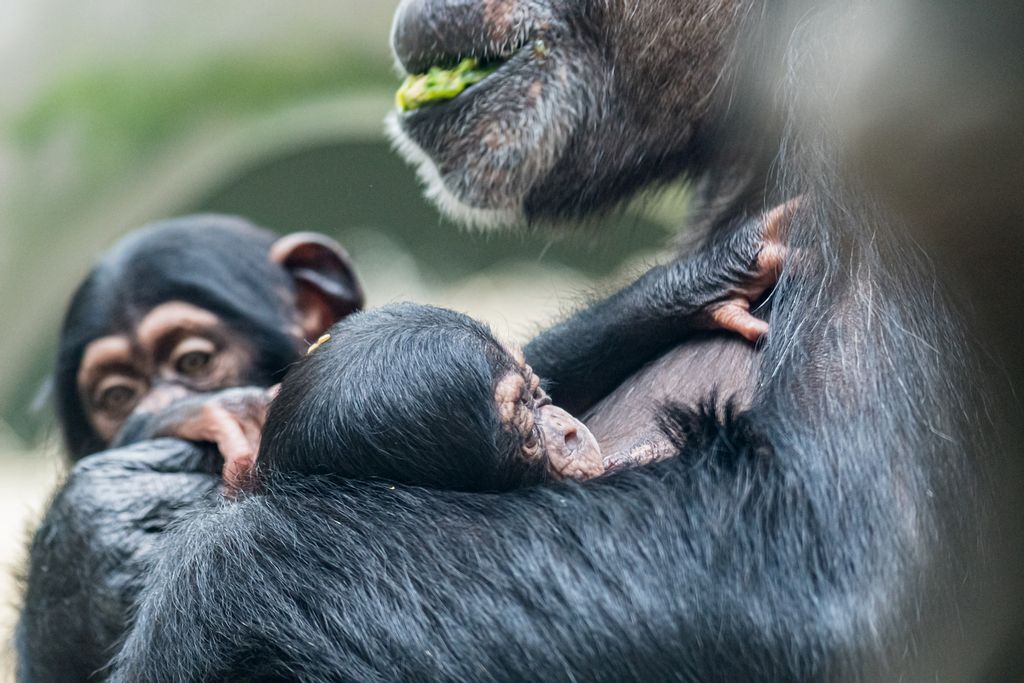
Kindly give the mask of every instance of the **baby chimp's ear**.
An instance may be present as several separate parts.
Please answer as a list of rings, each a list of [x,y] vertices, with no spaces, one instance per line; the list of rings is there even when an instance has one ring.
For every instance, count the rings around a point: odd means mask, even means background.
[[[296,304],[300,318],[299,322],[307,339],[316,339],[337,321],[363,308],[365,300],[363,291],[348,254],[337,242],[321,234],[310,232],[288,234],[276,241],[271,248],[269,257],[288,271],[296,284],[297,299]]]

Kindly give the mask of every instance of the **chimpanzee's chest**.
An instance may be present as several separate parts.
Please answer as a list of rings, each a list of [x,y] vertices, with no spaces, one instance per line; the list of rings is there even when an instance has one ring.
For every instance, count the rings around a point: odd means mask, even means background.
[[[694,405],[714,394],[720,406],[731,400],[740,407],[749,404],[755,384],[757,352],[752,345],[734,335],[713,333],[688,340],[641,369],[585,414],[584,421],[598,440],[605,454],[626,451],[646,440],[659,440],[660,434],[657,424],[658,409],[667,402],[677,402],[687,405]]]

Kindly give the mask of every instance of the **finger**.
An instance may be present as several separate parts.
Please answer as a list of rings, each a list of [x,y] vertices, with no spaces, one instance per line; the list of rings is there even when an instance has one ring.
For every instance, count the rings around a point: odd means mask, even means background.
[[[718,327],[739,334],[752,343],[756,343],[768,333],[769,327],[768,323],[753,316],[749,311],[747,300],[736,300],[725,304],[711,311],[711,318]]]
[[[225,414],[225,419],[219,420],[215,428],[214,440],[225,462],[253,457],[251,441],[246,435],[241,425],[230,415]]]
[[[249,451],[254,461],[257,458],[259,449],[263,422],[249,421],[243,421],[241,425],[243,433],[249,445]]]
[[[263,421],[258,419],[246,419],[239,422],[239,425],[245,437],[251,446],[256,443],[259,439],[261,431],[263,425]]]
[[[770,210],[765,216],[763,221],[764,225],[763,236],[765,243],[782,243],[785,232],[802,201],[803,197],[799,196]]]
[[[225,462],[222,474],[225,487],[230,494],[238,493],[248,488],[251,481],[251,475],[254,464],[252,460],[247,458],[238,458]]]
[[[757,258],[757,266],[760,278],[762,278],[765,289],[777,282],[783,266],[788,254],[788,248],[776,243],[767,243],[760,251]]]
[[[229,492],[237,492],[243,490],[249,480],[255,459],[256,452],[254,443],[245,432],[242,425],[232,419],[228,419],[220,424],[218,437],[216,442],[219,450],[224,460],[222,475],[225,485]]]

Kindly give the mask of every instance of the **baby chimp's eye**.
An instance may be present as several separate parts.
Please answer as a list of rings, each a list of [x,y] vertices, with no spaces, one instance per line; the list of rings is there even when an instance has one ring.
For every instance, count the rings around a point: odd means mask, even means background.
[[[541,430],[539,426],[534,426],[530,433],[524,439],[522,443],[522,450],[527,459],[532,459],[543,455],[544,449]]]

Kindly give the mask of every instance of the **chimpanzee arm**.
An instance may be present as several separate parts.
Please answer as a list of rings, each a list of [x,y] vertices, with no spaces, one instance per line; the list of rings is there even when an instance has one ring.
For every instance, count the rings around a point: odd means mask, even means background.
[[[112,447],[116,448],[160,437],[175,437],[198,443],[213,443],[224,460],[223,473],[224,481],[229,488],[239,488],[251,469],[257,454],[261,432],[267,416],[268,407],[277,388],[241,387],[192,396],[177,401],[156,413],[138,413],[131,416],[113,442]]]
[[[22,607],[15,637],[18,663],[18,681],[68,682],[104,679],[105,668],[127,630],[130,614],[156,551],[156,541],[169,526],[200,505],[218,498],[220,486],[219,459],[214,452],[176,439],[160,439],[90,456],[74,465],[31,541]]]
[[[713,328],[712,309],[755,286],[765,287],[765,280],[775,273],[765,273],[766,266],[775,269],[782,260],[761,258],[769,248],[763,239],[763,222],[755,219],[724,236],[709,242],[693,255],[652,269],[628,287],[583,310],[539,335],[526,346],[524,354],[536,373],[550,382],[549,392],[556,403],[575,414],[584,412],[644,365],[697,331]]]
[[[695,412],[677,407],[665,417],[668,435],[680,445],[679,457],[587,482],[521,489],[508,494],[477,496],[376,482],[335,482],[314,478],[278,482],[264,493],[194,515],[164,537],[165,549],[149,574],[136,621],[115,663],[112,681],[130,683],[233,681],[608,681],[800,681],[859,680],[840,668],[886,620],[879,605],[893,609],[891,577],[864,571],[864,550],[849,541],[843,516],[820,518],[808,512],[832,495],[812,467],[792,467],[765,442],[756,423],[727,410],[724,424],[713,407]],[[894,540],[872,549],[899,567],[901,542]],[[876,604],[861,597],[878,591],[886,599]],[[882,514],[881,506],[858,511],[860,515]]]

